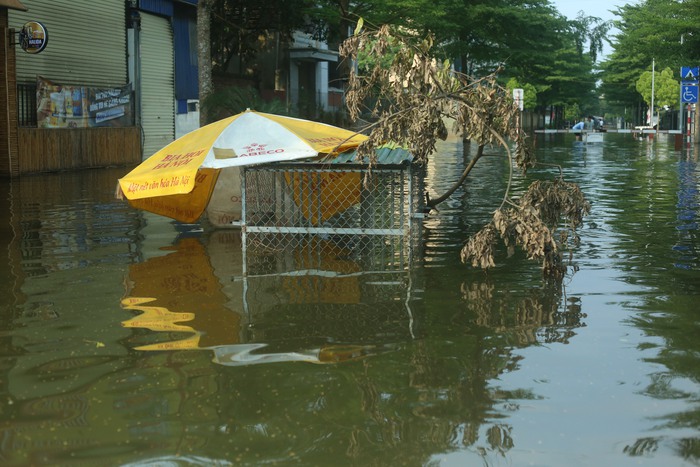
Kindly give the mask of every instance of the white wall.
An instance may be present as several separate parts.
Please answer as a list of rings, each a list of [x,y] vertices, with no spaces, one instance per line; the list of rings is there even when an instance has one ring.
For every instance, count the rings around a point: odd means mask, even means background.
[[[197,109],[184,114],[176,114],[175,119],[175,137],[176,139],[200,127],[200,123],[199,100],[188,100],[188,107],[194,107]]]

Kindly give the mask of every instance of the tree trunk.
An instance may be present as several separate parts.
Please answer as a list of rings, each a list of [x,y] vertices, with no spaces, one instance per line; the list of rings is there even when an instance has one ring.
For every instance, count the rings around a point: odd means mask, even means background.
[[[337,31],[339,45],[341,44],[350,37],[351,22],[348,16],[349,14],[350,0],[338,0],[338,7],[340,11],[340,19]],[[350,74],[352,64],[348,58],[346,58],[339,61],[338,66],[339,75],[343,88],[346,88]]]
[[[211,94],[213,86],[212,81],[211,39],[210,30],[211,23],[210,14],[212,5],[215,0],[199,0],[197,8],[198,73],[199,87],[200,117],[200,127],[208,123],[208,114],[207,107],[204,103],[207,97]]]

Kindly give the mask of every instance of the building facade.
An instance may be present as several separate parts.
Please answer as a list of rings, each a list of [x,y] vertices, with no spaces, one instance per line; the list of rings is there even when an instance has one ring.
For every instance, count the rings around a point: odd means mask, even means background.
[[[0,175],[13,175],[19,172],[16,155],[18,151],[17,112],[17,98],[14,35],[10,30],[8,18],[10,11],[26,11],[26,7],[17,0],[0,0],[0,62],[3,66],[0,66]]]
[[[0,71],[0,108],[7,111],[0,114],[0,177],[60,170],[136,164],[179,137],[200,126],[197,42],[197,0],[4,0],[0,0],[0,60],[5,64]],[[301,33],[296,33],[291,41],[278,45],[269,57],[262,50],[258,58],[265,78],[258,83],[262,97],[282,99],[293,114],[314,119],[319,113],[339,110],[342,106],[342,88],[334,88],[330,79],[338,61],[337,52]],[[45,45],[41,51],[25,49],[26,41],[38,40],[41,35]]]
[[[196,38],[196,12],[197,0],[130,0],[127,9],[127,29],[129,57],[129,81],[141,92],[136,93],[136,124],[142,128],[144,133],[143,158],[148,157],[165,145],[199,126],[198,72]]]
[[[0,175],[14,176],[26,173],[136,163],[199,124],[196,43],[196,0],[24,0],[21,8],[0,8],[0,23],[7,30],[0,52],[5,63],[0,105],[8,109],[3,131],[7,133],[0,157]],[[26,51],[20,42],[25,30],[35,35],[26,25],[39,23],[44,30],[46,45],[40,52]]]
[[[330,78],[332,68],[337,66],[339,56],[337,51],[330,50],[327,43],[313,39],[307,33],[295,32],[288,49],[289,69],[289,99],[292,107],[302,110],[307,109],[305,113],[313,115],[308,109],[313,109],[320,111],[330,111],[338,109],[339,100],[337,96],[343,91],[333,87]]]

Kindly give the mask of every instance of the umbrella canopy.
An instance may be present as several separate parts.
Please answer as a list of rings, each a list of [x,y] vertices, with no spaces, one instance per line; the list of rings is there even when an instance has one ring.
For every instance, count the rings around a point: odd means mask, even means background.
[[[357,146],[368,137],[338,127],[306,120],[252,111],[244,112],[197,129],[174,141],[156,153],[119,180],[119,188],[133,206],[186,222],[192,222],[198,218],[207,206],[218,177],[218,170],[223,168],[315,157],[320,154],[338,153]]]

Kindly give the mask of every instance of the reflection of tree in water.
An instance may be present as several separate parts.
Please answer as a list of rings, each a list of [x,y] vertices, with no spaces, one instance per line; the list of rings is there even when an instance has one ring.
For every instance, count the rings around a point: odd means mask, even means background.
[[[700,462],[700,435],[690,436],[684,435],[688,430],[697,433],[700,428],[700,406],[696,392],[687,390],[690,385],[696,387],[700,386],[700,375],[698,360],[700,353],[700,342],[695,338],[691,338],[688,330],[697,327],[697,318],[696,307],[689,302],[694,298],[689,295],[669,297],[668,302],[661,307],[659,303],[652,302],[648,306],[653,312],[640,314],[632,320],[635,326],[642,330],[653,339],[654,343],[639,345],[641,351],[649,352],[658,349],[654,357],[644,359],[662,369],[657,372],[649,375],[650,382],[643,392],[648,397],[661,400],[687,401],[686,410],[674,412],[653,419],[656,429],[664,432],[664,435],[641,438],[624,448],[624,452],[631,456],[643,456],[655,451],[664,446],[675,452],[679,457],[694,463]],[[668,436],[669,430],[679,430],[682,436]],[[673,310],[673,315],[658,312],[660,308]],[[663,339],[663,344],[658,343],[659,339]]]
[[[354,427],[350,434],[346,454],[352,459],[363,460],[375,458],[382,451],[391,451],[394,465],[410,465],[433,456],[459,449],[470,449],[480,456],[503,455],[514,446],[510,427],[498,421],[493,409],[495,398],[499,396],[488,389],[487,382],[509,366],[507,353],[494,350],[484,352],[482,340],[474,339],[460,350],[467,352],[456,358],[443,343],[431,340],[422,340],[411,346],[408,365],[396,367],[376,367],[371,360],[364,363],[362,372],[354,373],[354,381],[361,393],[360,408],[366,416],[364,425]],[[386,465],[379,461],[371,465]]]
[[[694,463],[700,462],[700,435],[687,435],[688,431],[698,432],[700,428],[700,408],[696,390],[688,390],[689,386],[700,388],[700,342],[693,331],[698,325],[697,305],[698,283],[697,267],[700,262],[698,243],[698,220],[700,219],[697,156],[687,156],[671,165],[677,173],[670,172],[667,165],[655,163],[644,171],[633,171],[614,175],[626,177],[636,174],[637,179],[626,180],[624,186],[639,187],[618,197],[624,214],[614,225],[627,239],[625,251],[630,257],[623,265],[629,280],[655,291],[641,306],[641,311],[630,319],[631,323],[647,335],[650,342],[638,345],[644,360],[652,365],[657,371],[648,375],[649,383],[641,393],[654,400],[669,401],[686,401],[685,409],[655,417],[651,420],[655,430],[662,431],[662,435],[642,437],[624,448],[624,452],[631,456],[644,456],[662,449],[672,450],[680,457]],[[648,160],[659,161],[658,146],[654,146],[656,153],[648,156]]]
[[[498,295],[494,283],[481,282],[463,285],[462,292],[469,312],[458,311],[450,320],[450,325],[459,325],[461,320],[474,320],[478,329],[451,344],[443,338],[431,339],[428,331],[406,348],[408,364],[376,366],[374,360],[364,361],[362,372],[354,373],[354,381],[361,393],[361,410],[367,417],[363,425],[354,427],[349,436],[347,455],[354,459],[367,459],[383,450],[390,449],[397,464],[412,462],[455,450],[466,449],[481,457],[503,456],[515,446],[511,426],[500,421],[499,411],[517,410],[519,406],[511,401],[532,399],[537,396],[527,391],[505,391],[492,388],[489,382],[503,373],[516,370],[520,358],[511,353],[512,345],[525,346],[540,342],[567,342],[574,334],[574,329],[585,325],[581,320],[584,316],[577,298],[570,298],[562,308],[563,289],[538,288],[518,300],[508,294]],[[491,339],[494,332],[506,339]]]
[[[580,297],[568,297],[563,305],[564,290],[562,286],[552,283],[529,291],[529,295],[522,297],[514,297],[511,293],[501,291],[497,294],[496,285],[490,282],[464,282],[461,287],[462,296],[469,310],[476,315],[475,321],[477,325],[505,334],[516,341],[517,345],[528,345],[538,343],[567,343],[575,334],[574,329],[585,326],[581,319],[586,317],[581,310]]]
[[[575,333],[574,329],[584,326],[579,298],[571,297],[562,305],[564,295],[561,287],[546,287],[531,290],[527,296],[516,297],[509,293],[498,292],[496,285],[487,281],[462,283],[461,292],[467,309],[457,310],[449,317],[449,325],[456,329],[470,329],[467,334],[451,343],[441,338],[436,340],[424,339],[412,346],[407,393],[416,394],[411,401],[399,400],[393,408],[375,387],[376,381],[368,378],[357,382],[363,388],[363,407],[376,421],[389,420],[405,404],[411,405],[411,422],[404,433],[415,440],[411,443],[405,443],[397,454],[399,459],[409,459],[421,452],[411,452],[411,447],[426,442],[434,454],[460,449],[466,449],[484,458],[504,455],[515,446],[511,426],[500,421],[500,412],[518,410],[519,405],[512,401],[533,399],[538,396],[526,390],[505,391],[492,387],[489,382],[505,372],[516,371],[520,358],[512,353],[513,346],[526,346],[542,342],[554,342],[567,343]],[[395,424],[383,427],[391,432],[382,433],[381,439],[395,439]],[[353,440],[362,439],[355,434]]]
[[[659,450],[659,445],[667,441],[662,437],[646,437],[637,439],[634,443],[623,448],[623,452],[628,455],[634,457],[647,457],[652,455]],[[683,438],[670,442],[672,449],[675,451],[685,460],[697,463],[698,458],[700,458],[700,440],[697,438]]]
[[[270,264],[261,277],[248,277],[247,303],[251,322],[246,339],[269,343],[269,350],[285,351],[326,343],[373,346],[364,359],[326,367],[324,374],[287,375],[288,369],[276,368],[294,381],[294,390],[282,404],[272,393],[266,397],[265,414],[285,414],[266,419],[268,433],[279,435],[293,429],[293,420],[309,426],[309,433],[296,434],[294,452],[313,445],[300,460],[310,464],[333,453],[364,465],[415,465],[452,451],[465,450],[485,459],[503,456],[516,445],[511,427],[503,421],[502,412],[518,410],[518,401],[537,397],[527,390],[504,391],[490,384],[503,373],[516,370],[521,357],[513,354],[513,348],[543,342],[567,343],[583,323],[580,303],[576,297],[564,301],[562,288],[537,288],[522,296],[497,290],[497,284],[486,281],[461,284],[461,293],[465,307],[454,311],[448,326],[465,332],[453,339],[446,336],[438,317],[432,315],[418,289],[423,289],[404,273],[379,276],[361,272],[345,251],[325,245],[318,256],[294,253],[291,270],[336,271],[336,275],[269,275],[277,266]],[[259,420],[233,399],[230,411],[238,416],[233,425]],[[256,389],[230,381],[232,391],[240,391],[239,399],[249,403],[260,394]],[[282,265],[282,255],[271,260]]]
[[[581,323],[580,305],[573,299],[562,309],[562,290],[537,289],[524,296],[505,293],[487,281],[467,283],[450,288],[463,297],[463,307],[454,311],[449,323],[458,333],[441,328],[439,313],[427,309],[422,280],[404,270],[367,272],[346,248],[323,242],[318,248],[265,257],[264,275],[246,277],[245,297],[247,325],[241,328],[241,344],[266,344],[254,354],[298,354],[316,348],[332,348],[335,357],[316,366],[303,363],[244,364],[220,372],[206,384],[216,384],[216,390],[196,399],[198,404],[215,407],[217,430],[199,434],[211,443],[226,447],[227,457],[242,463],[259,463],[288,457],[306,465],[328,465],[328,459],[345,459],[361,465],[413,465],[427,463],[445,453],[462,450],[486,460],[504,456],[517,444],[512,429],[503,419],[503,412],[518,410],[517,401],[536,398],[530,391],[506,391],[493,387],[492,381],[505,372],[516,371],[520,359],[512,348],[540,342],[566,342]],[[199,295],[199,305],[186,308],[196,314],[211,314],[208,310],[231,301],[218,297],[219,288],[211,287],[218,293]],[[136,284],[145,287],[138,296],[160,296],[147,287],[149,274]],[[191,320],[186,324],[201,325],[225,327],[222,321]],[[195,264],[200,251],[189,249],[186,264]],[[170,270],[181,270],[170,265],[155,277],[167,277]],[[148,265],[176,259],[172,254]],[[337,354],[338,349],[352,350],[347,357]],[[251,260],[248,272],[259,270]],[[216,348],[225,347],[229,342],[221,340]]]

